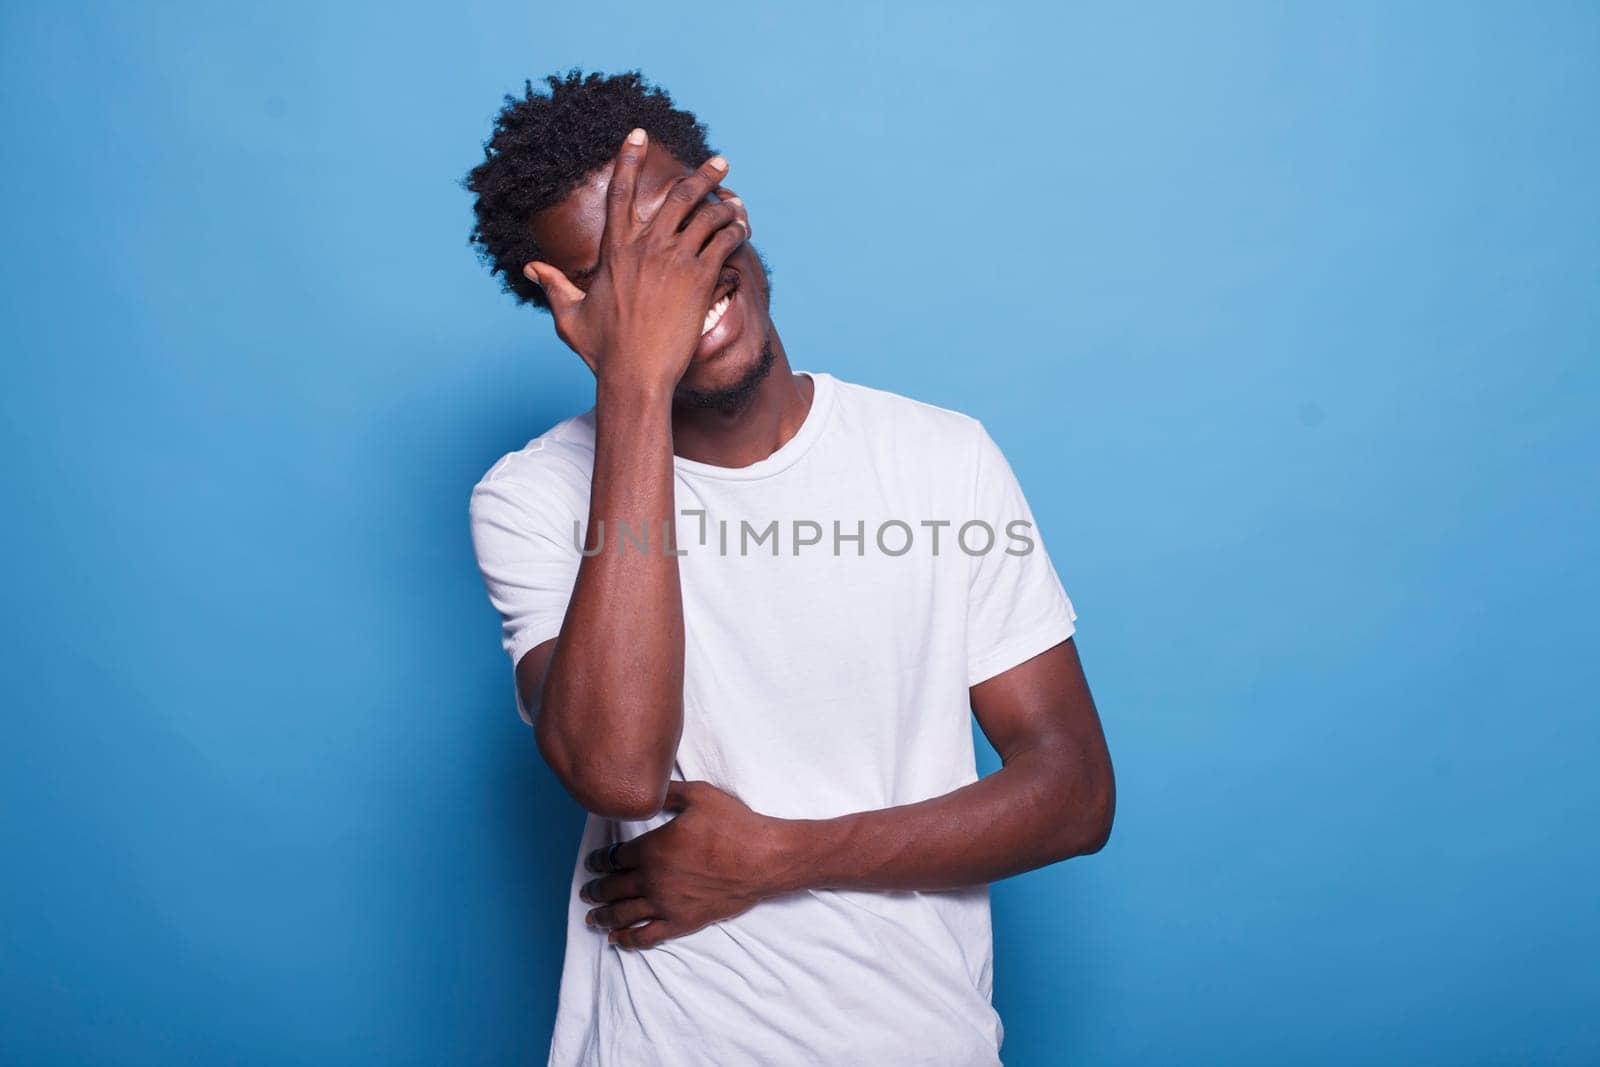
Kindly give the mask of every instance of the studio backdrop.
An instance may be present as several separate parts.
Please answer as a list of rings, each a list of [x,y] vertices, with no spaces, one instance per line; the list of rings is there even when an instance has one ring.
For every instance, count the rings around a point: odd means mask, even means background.
[[[1118,825],[1106,851],[995,886],[996,988],[1008,1064],[1593,1063],[1600,1060],[1596,648],[1600,360],[1600,9],[1592,4],[829,4],[666,9],[648,4],[18,4],[0,12],[4,355],[0,359],[3,771],[0,775],[0,1059],[7,1063],[543,1063],[554,1011],[568,879],[582,815],[544,768],[522,721],[467,536],[467,492],[492,461],[592,401],[592,379],[538,314],[506,298],[469,250],[470,202],[461,185],[504,94],[555,70],[641,70],[706,120],[774,273],[774,314],[794,364],[976,415],[1009,455],[1079,614],[1078,641],[1119,773]]]

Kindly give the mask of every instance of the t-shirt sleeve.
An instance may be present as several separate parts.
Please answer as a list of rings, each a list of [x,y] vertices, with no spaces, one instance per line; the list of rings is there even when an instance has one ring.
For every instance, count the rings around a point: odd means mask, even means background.
[[[582,558],[574,539],[575,500],[558,482],[543,485],[502,474],[486,478],[472,490],[469,509],[472,538],[477,562],[490,599],[502,621],[502,644],[514,667],[527,651],[558,636]],[[517,708],[524,719],[532,722],[518,695]]]
[[[991,550],[973,555],[968,603],[967,636],[968,686],[975,685],[1009,670],[1074,635],[1076,614],[1046,551],[1027,501],[1009,464],[989,434],[979,426],[972,520],[984,522],[995,532]],[[962,543],[973,549],[981,547],[987,535],[977,527]]]

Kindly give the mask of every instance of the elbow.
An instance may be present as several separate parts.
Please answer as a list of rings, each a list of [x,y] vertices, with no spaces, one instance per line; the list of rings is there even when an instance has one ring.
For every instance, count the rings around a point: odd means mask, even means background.
[[[659,791],[621,786],[615,782],[574,783],[569,783],[569,789],[574,797],[587,811],[604,818],[627,821],[642,821],[651,818],[662,810],[665,800],[665,782]]]
[[[1072,854],[1078,856],[1092,855],[1101,851],[1109,843],[1114,821],[1114,801],[1108,789],[1104,795],[1092,802],[1077,845]]]
[[[1082,805],[1079,837],[1073,854],[1079,856],[1092,855],[1102,850],[1110,840],[1115,816],[1115,788],[1110,766],[1108,762],[1102,773],[1097,776]]]
[[[541,728],[536,733],[539,749],[546,762],[573,798],[587,811],[604,818],[633,821],[645,820],[659,813],[664,806],[669,773],[656,767],[661,761],[647,757],[576,750]]]
[[[1056,819],[1057,832],[1053,844],[1051,862],[1099,853],[1108,844],[1113,829],[1115,810],[1115,786],[1108,761],[1103,767],[1068,782]]]

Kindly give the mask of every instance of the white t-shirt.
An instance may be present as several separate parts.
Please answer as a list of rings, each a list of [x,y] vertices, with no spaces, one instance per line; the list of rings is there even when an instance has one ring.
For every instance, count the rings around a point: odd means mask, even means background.
[[[813,406],[795,436],[767,459],[737,470],[676,458],[677,539],[686,636],[684,724],[673,777],[708,780],[760,812],[780,817],[823,818],[917,802],[976,781],[969,690],[1073,635],[1075,614],[1048,558],[1014,474],[980,423],[966,416],[815,373]],[[991,1004],[992,950],[988,887],[936,892],[803,891],[762,902],[744,914],[643,951],[618,949],[584,923],[582,858],[589,850],[642,833],[671,817],[619,822],[589,816],[575,866],[558,1011],[549,1062],[554,1065],[972,1065],[997,1063],[1003,1027]],[[559,632],[584,544],[594,443],[593,411],[560,424],[495,465],[472,491],[471,514],[475,550],[513,662]],[[606,530],[604,552],[616,551],[616,531]]]

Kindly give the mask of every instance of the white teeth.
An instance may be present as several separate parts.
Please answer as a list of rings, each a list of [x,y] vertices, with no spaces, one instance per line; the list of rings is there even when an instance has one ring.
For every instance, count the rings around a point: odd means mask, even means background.
[[[701,334],[704,335],[716,326],[730,305],[733,294],[730,292],[709,309],[704,318]]]

